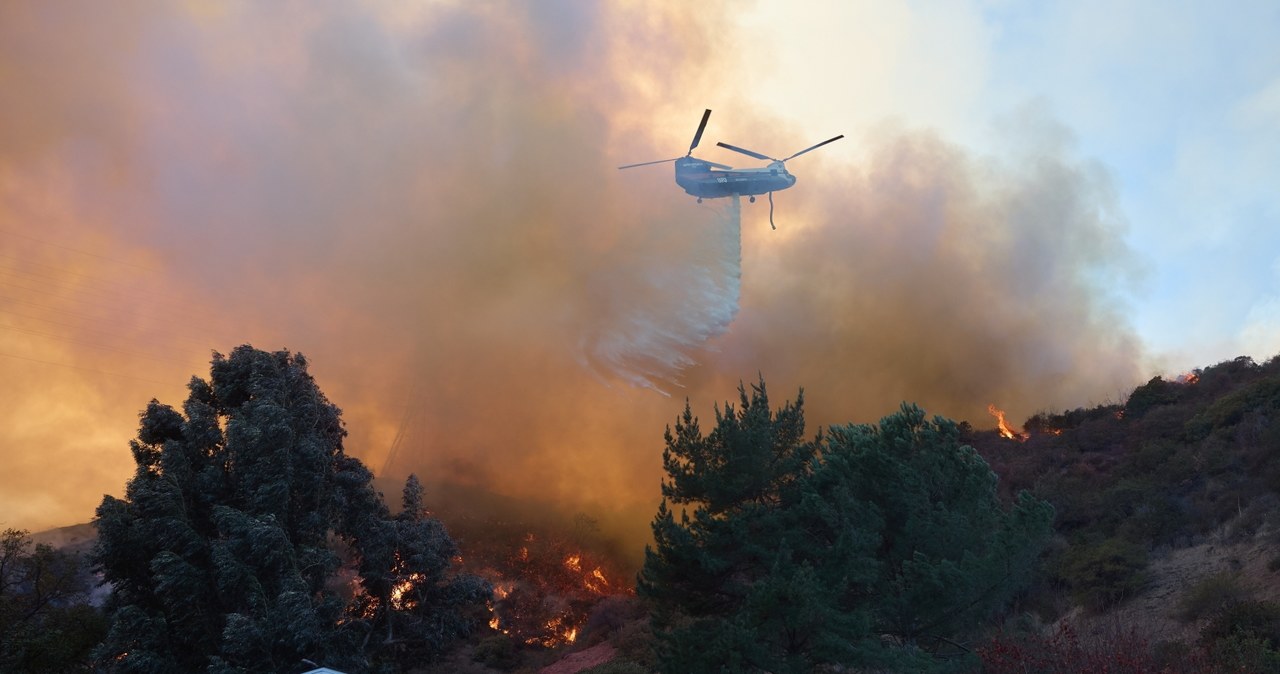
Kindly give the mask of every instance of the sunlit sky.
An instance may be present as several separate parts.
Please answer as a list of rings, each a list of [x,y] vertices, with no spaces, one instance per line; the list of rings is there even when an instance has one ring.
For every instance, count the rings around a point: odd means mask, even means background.
[[[755,3],[738,18],[755,36],[744,52],[744,70],[733,75],[759,104],[819,136],[828,129],[866,131],[887,120],[933,129],[980,152],[1000,145],[1007,114],[1022,106],[1041,106],[1062,125],[1068,141],[1109,174],[1128,226],[1126,238],[1141,269],[1136,283],[1127,289],[1131,320],[1155,359],[1170,369],[1201,366],[1243,354],[1266,360],[1280,351],[1280,70],[1280,6],[1273,2],[1185,3],[1156,2],[895,2]],[[831,151],[857,154],[852,143]]]
[[[765,376],[778,403],[804,386],[812,425],[878,420],[903,400],[988,428],[987,404],[998,403],[1012,418],[1117,400],[1142,381],[1246,354],[1262,361],[1280,352],[1280,10],[1276,2],[577,2],[114,3],[13,1],[0,4],[0,367],[0,525],[37,529],[87,521],[103,493],[119,494],[132,469],[127,443],[149,398],[179,406],[188,377],[207,374],[209,354],[243,344],[305,352],[320,386],[345,412],[351,452],[394,479],[411,471],[593,511],[625,532],[642,531],[658,495],[662,431],[687,399],[704,418],[743,381]],[[683,154],[704,107],[715,110],[698,156],[743,167],[752,161],[713,146],[719,140],[780,157],[841,132],[846,138],[787,164],[800,183],[777,196],[778,231],[768,229],[767,203],[742,204],[740,226],[727,202],[698,205],[674,185],[667,165],[619,172],[614,166]]]

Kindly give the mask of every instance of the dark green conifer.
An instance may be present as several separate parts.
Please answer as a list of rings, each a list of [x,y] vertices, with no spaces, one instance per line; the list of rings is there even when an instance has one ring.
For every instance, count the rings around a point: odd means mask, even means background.
[[[182,413],[153,400],[143,412],[138,437],[131,445],[137,468],[123,499],[106,496],[97,511],[99,543],[92,557],[114,589],[110,607],[113,624],[99,655],[108,669],[121,672],[200,671],[227,673],[303,671],[305,660],[349,671],[363,671],[374,659],[396,656],[371,634],[398,609],[389,602],[388,578],[377,575],[407,556],[432,557],[430,582],[448,587],[458,584],[476,589],[465,599],[482,602],[485,587],[474,580],[450,578],[447,569],[455,549],[440,523],[421,515],[415,531],[402,532],[371,485],[372,475],[359,461],[344,454],[341,413],[316,386],[302,356],[238,346],[227,358],[215,353],[209,382],[193,377]],[[341,563],[335,545],[350,551],[359,565],[359,588],[334,582]],[[433,636],[442,643],[468,627],[462,618]],[[445,606],[433,604],[430,610],[455,613],[465,600]],[[373,603],[375,617],[359,612]]]
[[[925,672],[935,665],[921,649],[956,635],[1003,604],[1025,582],[1050,531],[1051,507],[1024,494],[1007,510],[997,500],[994,474],[972,449],[960,443],[957,425],[940,417],[928,422],[920,408],[908,405],[875,425],[840,426],[810,442],[804,439],[803,395],[773,414],[762,381],[749,393],[740,386],[740,406],[716,413],[716,426],[705,438],[688,406],[666,436],[664,498],[653,523],[655,545],[648,549],[637,589],[656,603],[655,624],[663,672],[811,672],[826,666],[876,667]],[[678,517],[670,504],[683,506]]]

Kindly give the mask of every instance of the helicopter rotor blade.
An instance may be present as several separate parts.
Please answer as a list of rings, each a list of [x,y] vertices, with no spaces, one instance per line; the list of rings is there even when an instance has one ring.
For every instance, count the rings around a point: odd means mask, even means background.
[[[699,158],[692,158],[707,164],[713,167],[725,170],[730,170],[734,167]]]
[[[770,157],[753,151],[752,151],[722,142],[718,142],[717,145],[724,148],[750,156],[758,159],[765,160],[778,161]]]
[[[711,113],[711,109],[706,109],[690,146],[687,154],[691,154],[692,152],[698,145],[702,136],[709,119]]]
[[[830,143],[845,137],[841,134],[800,151],[782,160],[784,162],[797,157]]]
[[[671,162],[683,158],[682,156],[675,158],[645,162],[626,165],[617,167],[619,170],[632,168],[656,164]]]

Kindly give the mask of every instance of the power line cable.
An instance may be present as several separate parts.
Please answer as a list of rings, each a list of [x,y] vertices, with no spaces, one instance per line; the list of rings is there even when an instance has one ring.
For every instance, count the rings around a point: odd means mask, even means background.
[[[0,330],[15,332],[54,339],[84,346],[88,348],[116,352],[121,354],[158,362],[180,365],[187,365],[188,363],[172,358],[159,357],[153,354],[145,354],[116,347],[88,342],[69,337],[9,326],[0,325]]]
[[[167,386],[171,385],[173,382],[163,382],[127,374],[112,372],[100,369],[27,357],[0,351],[0,356],[37,363],[93,372],[110,376],[130,379]]]
[[[0,229],[0,233],[25,239],[36,242],[40,244],[65,250],[87,256],[146,271],[154,272],[158,272],[158,270],[96,253],[81,250],[68,246],[40,239],[39,238],[5,229]]]
[[[142,343],[138,335],[125,333],[88,325],[64,322],[49,318],[21,313],[5,308],[0,308],[0,314],[23,319],[31,320],[50,325],[66,328],[83,333],[94,333],[104,336],[108,339],[113,339],[126,342]],[[145,342],[150,348],[158,350],[171,350],[175,353],[180,353],[184,351],[171,343],[165,344]],[[198,346],[202,348],[211,348],[208,343],[210,339],[203,337],[192,337],[186,342],[194,346]]]
[[[97,321],[107,321],[111,316],[95,315],[68,309],[50,306],[31,301],[0,294],[0,300],[4,300],[51,312]],[[193,345],[206,346],[208,337],[194,337],[192,333],[184,333],[169,327],[156,327],[148,326],[150,333],[167,334],[181,341]],[[26,314],[25,317],[37,320],[45,320],[52,323],[53,321],[36,316]],[[62,323],[63,326],[77,329],[81,326]]]
[[[110,304],[127,307],[132,310],[132,316],[146,319],[165,325],[169,330],[175,323],[174,318],[186,319],[180,322],[187,328],[196,328],[202,333],[215,332],[217,328],[209,324],[202,324],[192,319],[193,314],[169,307],[152,305],[148,303],[140,305],[128,302],[126,298],[109,294],[103,295],[98,296],[111,300]],[[0,290],[15,289],[72,303],[83,307],[88,306],[93,308],[102,307],[101,302],[85,297],[66,297],[66,293],[61,293],[48,289],[0,281]],[[86,312],[85,317],[95,319],[105,319],[109,316],[101,316]],[[44,307],[51,310],[70,311],[70,309],[61,308]],[[74,291],[86,296],[85,292],[78,290]],[[17,300],[27,302],[31,300]]]

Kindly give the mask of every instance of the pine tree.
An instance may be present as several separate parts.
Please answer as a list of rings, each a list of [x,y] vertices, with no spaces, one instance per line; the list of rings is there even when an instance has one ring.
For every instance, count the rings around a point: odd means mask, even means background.
[[[454,545],[437,521],[430,520],[431,536],[394,535],[396,523],[371,485],[372,475],[357,459],[344,454],[342,414],[317,387],[302,356],[240,346],[227,357],[215,353],[208,382],[193,377],[182,413],[153,400],[142,414],[138,438],[130,444],[137,467],[122,499],[105,496],[95,519],[100,539],[92,557],[112,587],[111,628],[99,655],[111,670],[123,672],[204,671],[225,673],[302,671],[304,660],[355,671],[363,670],[382,643],[368,638],[376,625],[357,609],[351,587],[334,583],[342,561],[335,547],[344,548],[358,560],[361,584],[367,592],[384,580],[365,573],[412,546],[450,559]],[[386,608],[388,592],[373,596]],[[432,579],[442,584],[445,571],[440,568]],[[480,599],[485,586],[467,598]],[[460,630],[440,632],[443,640]]]
[[[933,664],[920,648],[951,637],[991,613],[1023,585],[1049,533],[1052,511],[1046,503],[1024,495],[1007,511],[997,500],[994,475],[972,449],[960,444],[957,425],[941,418],[928,422],[919,408],[907,405],[876,425],[840,426],[810,442],[804,439],[803,396],[772,414],[763,380],[749,394],[739,387],[740,408],[716,412],[716,427],[704,437],[687,403],[682,415],[665,435],[663,499],[653,523],[655,546],[648,548],[637,590],[655,602],[654,623],[663,671],[810,672],[825,666],[879,667],[926,672]],[[894,637],[898,647],[885,648],[884,636]],[[684,505],[678,517],[669,504]]]
[[[1037,558],[1050,536],[1053,512],[1049,503],[1022,492],[1008,509],[997,499],[997,477],[974,449],[961,443],[958,424],[939,416],[930,421],[919,407],[905,403],[898,412],[881,420],[878,425],[849,425],[830,428],[817,481],[820,494],[855,494],[870,510],[869,519],[878,523],[876,552],[878,575],[868,590],[875,634],[892,636],[902,645],[913,647],[932,645],[939,639],[948,639],[991,614],[1028,583]]]
[[[864,625],[858,615],[841,612],[827,584],[833,575],[824,557],[813,552],[835,541],[821,533],[796,529],[796,517],[806,499],[805,481],[811,476],[819,444],[804,438],[803,395],[772,413],[763,380],[750,390],[739,387],[739,408],[716,409],[716,426],[705,438],[689,406],[665,436],[664,466],[670,478],[662,486],[664,498],[653,524],[655,546],[648,548],[637,590],[657,603],[655,626],[661,640],[665,671],[746,671],[805,672],[862,636]],[[844,536],[839,542],[854,554],[840,566],[857,566],[857,537]],[[683,508],[678,520],[668,503],[694,507],[692,518]],[[828,511],[836,530],[842,514]],[[850,582],[836,577],[837,585]]]

